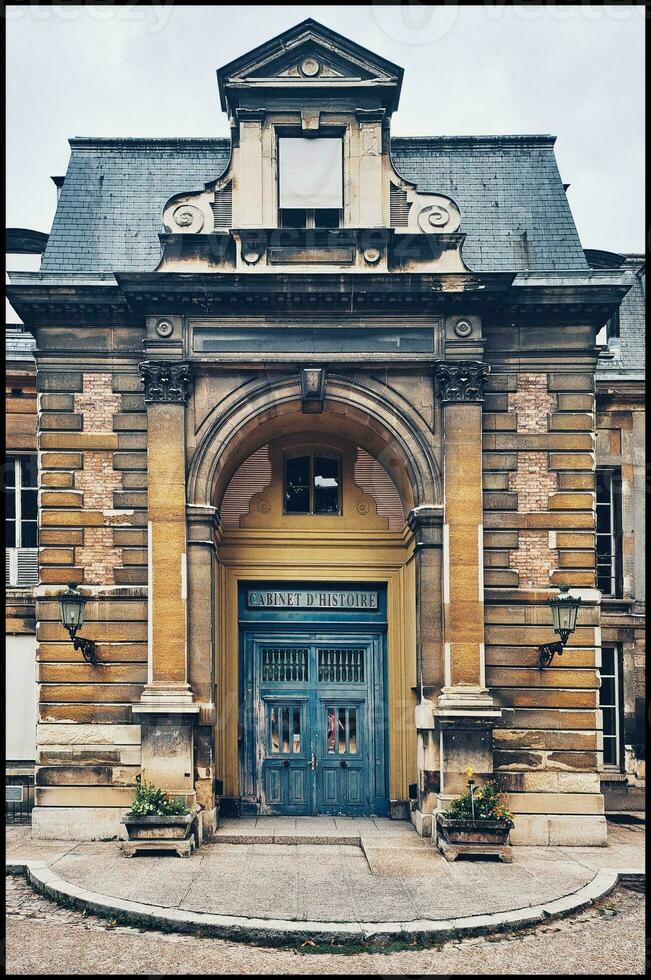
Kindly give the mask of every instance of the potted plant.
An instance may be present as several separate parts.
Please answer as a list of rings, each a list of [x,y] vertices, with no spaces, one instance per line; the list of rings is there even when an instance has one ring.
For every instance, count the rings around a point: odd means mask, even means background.
[[[139,775],[136,779],[137,785],[135,795],[129,812],[122,817],[121,821],[126,829],[128,840],[122,844],[122,850],[125,855],[131,857],[139,851],[156,850],[172,851],[182,856],[189,856],[198,844],[197,818],[195,813],[190,812],[182,799],[171,796],[158,787],[143,780]]]
[[[437,814],[437,845],[447,860],[453,861],[461,854],[486,855],[496,855],[504,862],[511,862],[512,858],[508,840],[510,831],[513,827],[513,814],[506,806],[494,782],[490,781],[476,787],[472,769],[465,770],[467,778],[467,790],[461,797],[454,801],[441,813]]]

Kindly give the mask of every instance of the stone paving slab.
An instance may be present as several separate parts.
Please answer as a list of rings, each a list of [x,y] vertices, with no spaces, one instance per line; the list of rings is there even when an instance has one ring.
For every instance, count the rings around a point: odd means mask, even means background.
[[[19,845],[8,850],[7,862],[17,869],[29,867],[28,875],[43,892],[67,896],[81,907],[111,909],[115,915],[150,922],[162,918],[175,927],[190,931],[199,920],[220,935],[242,936],[242,929],[277,936],[285,927],[294,936],[309,928],[327,936],[345,925],[350,934],[378,936],[408,930],[416,936],[422,930],[442,936],[446,929],[488,928],[486,922],[525,923],[539,917],[564,914],[614,886],[619,867],[642,873],[644,835],[617,826],[612,845],[606,848],[513,847],[514,863],[466,861],[446,862],[429,839],[420,838],[408,823],[387,834],[381,822],[374,836],[360,835],[360,846],[333,843],[341,831],[333,819],[329,844],[265,843],[267,833],[261,830],[252,844],[208,843],[187,859],[151,855],[125,861],[116,842],[63,842],[57,845],[9,835]],[[291,835],[297,831],[292,817],[285,822]]]

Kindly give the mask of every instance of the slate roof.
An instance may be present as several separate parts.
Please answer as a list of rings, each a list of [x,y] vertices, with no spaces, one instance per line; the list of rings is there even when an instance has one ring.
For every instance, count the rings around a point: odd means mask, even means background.
[[[597,370],[597,379],[612,379],[629,375],[643,377],[645,373],[645,334],[644,255],[627,255],[620,268],[627,273],[632,285],[621,302],[619,311],[620,321],[620,333],[619,344],[611,344],[609,351],[610,356],[600,358]]]
[[[5,331],[5,357],[6,361],[34,361],[35,340],[32,334],[25,330],[21,325],[7,324]]]
[[[422,190],[450,195],[462,209],[462,229],[467,235],[463,255],[473,271],[582,271],[588,268],[569,207],[553,151],[553,136],[493,136],[477,137],[394,138],[391,145],[394,164],[399,173]],[[174,194],[201,189],[225,170],[231,153],[229,139],[83,139],[71,139],[71,156],[41,268],[47,272],[74,272],[153,271],[160,258],[159,234],[164,203]]]

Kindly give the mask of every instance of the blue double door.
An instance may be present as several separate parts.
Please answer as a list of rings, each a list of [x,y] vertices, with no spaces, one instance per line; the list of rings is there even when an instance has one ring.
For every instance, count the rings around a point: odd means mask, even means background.
[[[247,685],[252,696],[253,762],[256,801],[260,812],[293,815],[336,814],[359,815],[388,813],[386,755],[386,721],[384,671],[384,637],[379,635],[336,635],[307,633],[282,635],[249,634],[245,641],[245,656],[250,672]]]

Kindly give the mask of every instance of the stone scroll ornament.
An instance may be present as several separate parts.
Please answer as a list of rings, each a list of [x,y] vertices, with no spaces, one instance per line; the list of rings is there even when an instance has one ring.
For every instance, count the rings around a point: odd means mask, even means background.
[[[442,403],[453,402],[478,402],[483,401],[483,391],[484,381],[490,371],[490,366],[482,362],[474,361],[442,362],[436,365],[435,374],[439,387],[439,393]]]
[[[141,380],[145,390],[145,402],[186,403],[188,396],[188,390],[191,377],[190,366],[186,363],[182,363],[146,361],[139,364]]]

